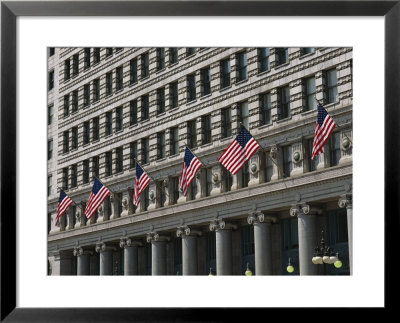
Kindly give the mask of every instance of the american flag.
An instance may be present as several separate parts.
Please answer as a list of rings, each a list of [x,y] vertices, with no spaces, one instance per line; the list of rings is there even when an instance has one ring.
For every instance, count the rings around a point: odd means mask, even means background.
[[[194,155],[190,150],[190,149],[186,147],[183,165],[180,177],[179,185],[183,192],[184,196],[187,196],[188,188],[202,164]]]
[[[314,137],[311,160],[325,150],[323,148],[328,139],[336,125],[333,120],[320,103],[318,106],[318,113],[317,117],[315,133]]]
[[[150,178],[140,165],[136,162],[136,176],[134,186],[134,200],[133,202],[135,206],[138,206],[140,201],[140,197],[141,193],[145,190],[150,181]]]
[[[219,157],[218,161],[228,170],[234,175],[239,171],[242,167],[261,146],[257,142],[245,128],[243,126],[238,135],[226,149],[223,154]]]
[[[57,225],[59,221],[59,220],[64,213],[73,202],[71,198],[65,194],[66,193],[62,190],[60,190],[60,194],[59,201],[57,206],[55,224]]]
[[[92,216],[97,210],[101,204],[110,194],[111,193],[109,189],[105,186],[96,178],[95,179],[94,184],[88,200],[87,203],[85,210],[85,214],[88,220],[92,217]]]

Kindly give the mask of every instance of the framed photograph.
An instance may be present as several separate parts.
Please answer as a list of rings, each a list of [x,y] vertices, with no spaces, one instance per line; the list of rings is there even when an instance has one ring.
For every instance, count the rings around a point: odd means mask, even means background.
[[[392,308],[387,282],[390,256],[396,254],[390,229],[399,227],[396,215],[398,154],[399,17],[400,7],[398,1],[73,1],[2,1],[1,14],[1,320],[6,322],[33,321],[75,322],[93,321],[206,321],[212,319],[216,321],[234,321],[240,310],[250,309],[261,312],[274,308]]]

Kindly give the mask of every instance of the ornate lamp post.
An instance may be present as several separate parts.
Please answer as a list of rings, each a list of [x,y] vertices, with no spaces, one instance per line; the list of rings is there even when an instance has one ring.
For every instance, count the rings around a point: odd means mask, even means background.
[[[311,261],[315,264],[320,264],[324,265],[324,275],[326,275],[326,264],[334,264],[335,268],[339,268],[342,266],[342,262],[340,261],[338,257],[338,253],[334,254],[336,253],[332,250],[332,248],[327,245],[324,238],[324,231],[322,228],[321,235],[321,239],[319,244],[314,250],[314,256]]]

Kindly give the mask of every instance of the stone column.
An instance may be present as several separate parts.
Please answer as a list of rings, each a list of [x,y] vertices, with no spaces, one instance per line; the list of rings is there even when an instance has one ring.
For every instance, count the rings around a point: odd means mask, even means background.
[[[147,234],[147,242],[152,244],[152,275],[156,276],[157,275],[167,275],[167,270],[166,247],[166,241],[171,240],[166,236],[161,236],[155,232],[151,232]]]
[[[82,247],[75,247],[73,253],[77,258],[77,275],[90,275],[90,257],[93,253],[94,252],[84,250]]]
[[[120,241],[120,247],[125,249],[124,250],[124,275],[138,275],[138,247],[142,245],[142,243],[137,241],[133,241],[129,238],[121,238]]]
[[[231,224],[227,224],[222,220],[216,219],[209,226],[210,230],[216,232],[216,263],[217,275],[232,275],[232,229],[236,229],[238,226]]]
[[[345,194],[340,197],[339,202],[339,206],[342,208],[346,207],[347,211],[347,221],[348,239],[349,259],[350,271],[350,275],[354,274],[353,273],[353,263],[352,258],[353,254],[352,250],[353,245],[352,240],[352,228],[353,224],[352,209],[352,194]]]
[[[298,229],[299,251],[299,255],[300,275],[317,275],[317,266],[312,263],[312,259],[314,252],[315,246],[317,245],[316,238],[316,214],[321,212],[318,210],[311,209],[309,205],[305,204],[295,204],[290,210],[290,216],[297,216],[298,220]]]
[[[260,166],[260,153],[255,153],[251,158],[249,162],[249,168],[250,178],[248,184],[249,187],[252,186],[256,185],[260,183],[260,178],[259,174]]]
[[[104,243],[97,243],[96,246],[95,250],[100,253],[100,275],[113,275],[113,267],[112,252],[116,250],[116,247],[112,246],[108,246]]]
[[[255,275],[272,275],[272,248],[271,227],[272,223],[276,223],[276,217],[267,216],[265,217],[263,213],[259,212],[254,212],[249,215],[247,219],[248,223],[254,225],[254,232],[255,254]]]
[[[282,160],[282,156],[281,149],[277,149],[279,148],[275,145],[272,145],[271,148],[270,152],[270,156],[273,162],[273,166],[272,171],[271,182],[272,180],[276,180],[282,178],[283,178],[283,173],[282,175],[281,171],[277,165],[282,165],[281,160]]]
[[[51,270],[51,275],[57,275],[55,276],[66,275],[71,275],[72,273],[72,255],[71,251],[63,250],[58,250],[56,251],[55,251],[50,255],[48,261],[49,259]]]
[[[191,230],[188,226],[182,226],[178,228],[177,233],[177,237],[182,237],[182,269],[183,275],[198,275],[198,267],[197,244],[197,236],[201,235],[200,231]]]

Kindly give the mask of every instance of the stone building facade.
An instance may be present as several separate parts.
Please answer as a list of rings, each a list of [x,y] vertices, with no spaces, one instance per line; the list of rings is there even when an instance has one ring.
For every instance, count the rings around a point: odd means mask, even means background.
[[[295,270],[291,275],[352,274],[352,48],[50,48],[48,58],[49,88],[48,95],[48,265],[50,275],[209,275],[243,275],[248,266],[254,275],[286,275],[289,259]],[[242,123],[262,147],[236,175],[232,175],[216,160],[237,134]],[[316,99],[320,101],[338,125],[321,155],[312,162],[310,158],[316,118]],[[186,197],[177,188],[186,145],[204,164],[195,178]],[[85,220],[84,209],[96,176],[113,192],[90,220]],[[339,270],[332,265],[317,266],[311,262],[315,248],[320,240],[322,230],[325,239],[344,263]],[[139,208],[133,206],[133,190],[136,159],[153,179],[142,195]],[[75,202],[55,226],[55,214],[61,187]]]

